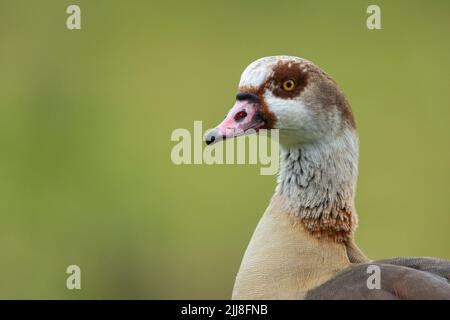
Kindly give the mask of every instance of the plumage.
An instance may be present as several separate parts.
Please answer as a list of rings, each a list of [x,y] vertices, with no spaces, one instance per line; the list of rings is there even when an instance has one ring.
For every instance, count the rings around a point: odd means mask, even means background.
[[[447,260],[421,257],[415,258],[402,257],[398,258],[375,261],[350,267],[327,282],[316,288],[308,292],[305,299],[387,299],[391,300],[418,299],[450,299],[450,264]],[[381,289],[369,289],[366,283],[367,279],[367,268],[374,265],[380,266]]]
[[[274,56],[260,59],[250,64],[242,73],[236,102],[224,121],[205,137],[208,144],[264,128],[279,130],[281,164],[275,192],[251,239],[242,261],[233,290],[232,299],[450,299],[450,261],[433,258],[400,258],[372,261],[359,249],[354,240],[354,233],[358,223],[354,201],[358,171],[358,141],[355,122],[349,103],[335,81],[312,62],[297,57],[283,56]],[[374,288],[368,285],[369,269],[376,267],[379,271],[381,288]]]

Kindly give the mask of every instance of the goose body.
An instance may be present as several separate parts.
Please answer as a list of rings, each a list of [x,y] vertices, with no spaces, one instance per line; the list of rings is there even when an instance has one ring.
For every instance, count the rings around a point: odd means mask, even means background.
[[[358,223],[354,200],[358,170],[358,141],[354,118],[349,104],[334,80],[312,62],[297,57],[285,56],[273,56],[260,59],[250,64],[242,73],[236,102],[223,122],[206,136],[206,143],[211,143],[261,129],[278,129],[280,140],[280,169],[275,193],[256,228],[245,253],[236,279],[232,295],[232,299],[450,299],[450,261],[434,258],[398,258],[371,262],[354,243],[354,232]],[[375,267],[379,270],[381,287],[374,288],[368,285],[369,269]]]

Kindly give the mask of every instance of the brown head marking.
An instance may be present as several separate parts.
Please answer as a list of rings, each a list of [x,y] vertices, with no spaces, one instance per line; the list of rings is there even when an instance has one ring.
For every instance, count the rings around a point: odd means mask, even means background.
[[[273,67],[273,76],[268,81],[266,85],[272,86],[272,91],[274,95],[281,98],[290,99],[294,98],[300,95],[306,86],[307,85],[308,77],[306,70],[302,68],[302,64],[300,62],[292,61],[280,61]],[[294,82],[294,87],[291,91],[286,91],[283,87],[284,82],[291,80],[295,81]]]
[[[241,86],[238,91],[257,94],[260,100],[262,113],[263,118],[266,120],[267,128],[270,129],[274,127],[276,121],[276,117],[269,109],[264,98],[264,94],[266,90],[270,90],[276,97],[289,100],[297,98],[305,93],[305,99],[313,105],[328,106],[335,106],[341,114],[345,122],[352,128],[356,128],[354,117],[348,101],[334,80],[326,73],[309,61],[281,60],[272,66],[272,73],[265,82],[258,87]],[[289,80],[293,80],[295,84],[291,90],[285,90],[282,85]],[[306,93],[305,89],[307,85],[310,90]]]
[[[265,120],[267,128],[270,129],[274,128],[276,117],[269,109],[264,99],[264,93],[266,89],[271,90],[275,96],[287,99],[291,99],[299,96],[306,86],[307,84],[307,73],[300,62],[294,61],[279,61],[273,68],[273,74],[260,86],[258,88],[241,86],[239,89],[240,92],[245,92],[257,94],[260,99],[262,113]],[[294,80],[294,88],[289,91],[284,90],[283,87],[284,82],[290,80]]]
[[[338,110],[341,114],[344,120],[351,128],[355,129],[356,127],[355,120],[350,106],[345,96],[337,84],[327,73],[315,66],[312,66],[309,72],[309,76],[311,80],[315,82],[317,87],[315,88],[321,94],[316,94],[316,97],[320,97],[319,100],[323,106],[336,106]]]
[[[273,129],[276,121],[276,117],[269,109],[264,99],[264,92],[265,86],[263,85],[258,88],[252,87],[247,87],[243,86],[239,87],[239,92],[242,93],[250,93],[255,94],[259,97],[262,117],[264,119],[265,123],[265,129]]]

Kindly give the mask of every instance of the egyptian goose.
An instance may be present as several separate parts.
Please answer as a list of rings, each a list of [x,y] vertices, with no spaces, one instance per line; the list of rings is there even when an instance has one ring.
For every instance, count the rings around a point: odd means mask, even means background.
[[[353,114],[345,97],[333,79],[313,63],[302,58],[287,56],[273,56],[259,59],[248,66],[242,74],[235,104],[221,124],[206,135],[205,140],[209,144],[253,130],[279,128],[280,153],[281,161],[276,190],[269,205],[258,224],[246,251],[236,278],[232,295],[232,299],[450,299],[450,261],[434,258],[399,258],[377,261],[370,261],[355,244],[353,235],[357,224],[357,216],[354,205],[355,189],[358,171],[358,141]],[[370,287],[367,281],[374,264],[379,271],[381,287]]]

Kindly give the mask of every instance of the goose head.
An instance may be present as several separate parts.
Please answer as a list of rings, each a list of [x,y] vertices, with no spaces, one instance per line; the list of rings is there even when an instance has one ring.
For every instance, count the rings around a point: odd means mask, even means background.
[[[205,139],[207,144],[211,144],[223,139],[256,132],[261,129],[279,129],[280,145],[289,147],[305,145],[331,139],[347,128],[355,130],[355,124],[352,112],[348,103],[338,86],[325,72],[308,60],[292,56],[271,56],[259,59],[251,63],[242,73],[235,103],[223,121],[206,135]]]

